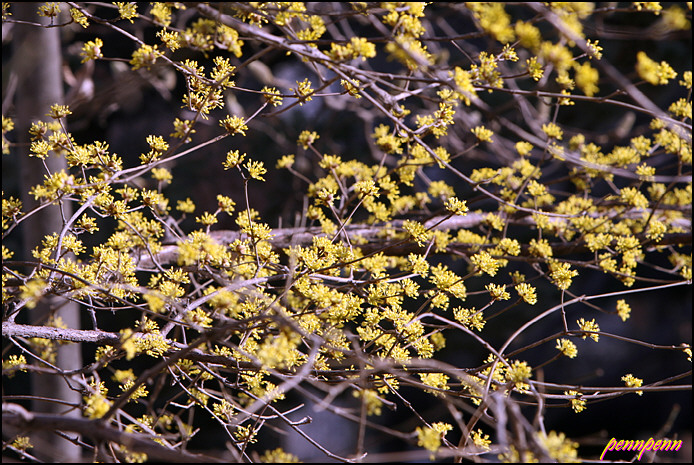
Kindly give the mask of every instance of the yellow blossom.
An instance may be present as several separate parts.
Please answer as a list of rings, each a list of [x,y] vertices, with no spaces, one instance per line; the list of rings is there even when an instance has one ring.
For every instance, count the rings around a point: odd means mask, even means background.
[[[558,340],[557,339],[557,343],[556,348],[564,355],[569,358],[575,358],[577,355],[577,349],[574,343],[568,339],[563,338]]]
[[[313,144],[320,137],[317,133],[312,131],[305,130],[301,132],[301,133],[297,142],[300,145],[305,149],[307,149],[309,145]]]
[[[631,309],[624,299],[620,299],[617,303],[617,311],[620,318],[624,321],[626,321],[630,316]]]
[[[491,296],[493,300],[510,300],[510,295],[505,289],[507,285],[498,285],[491,283],[485,286]]]
[[[132,58],[129,63],[132,65],[132,69],[136,70],[140,68],[145,68],[149,70],[159,57],[160,57],[164,54],[157,49],[158,45],[151,46],[143,43],[140,48],[133,53]]]
[[[253,443],[257,442],[257,431],[252,428],[254,427],[250,426],[237,426],[235,431],[234,431],[233,435],[236,441],[240,443]]]
[[[519,155],[524,156],[528,155],[531,151],[533,149],[533,145],[531,143],[524,141],[520,141],[515,144],[516,151],[517,151]]]
[[[227,116],[225,119],[221,120],[219,124],[232,136],[238,133],[245,136],[246,135],[245,131],[248,129],[243,118],[235,116]]]
[[[564,394],[568,396],[572,396],[574,397],[570,400],[572,408],[576,413],[579,413],[586,409],[585,405],[586,401],[580,397],[583,395],[577,391],[572,390],[568,391],[564,391]]]
[[[417,426],[416,431],[418,439],[418,445],[432,452],[437,452],[441,445],[441,434],[433,428],[424,427],[426,428],[418,427]]]
[[[47,2],[40,6],[38,10],[38,15],[52,18],[57,17],[61,10],[59,2]]]
[[[596,84],[599,80],[599,74],[597,70],[591,67],[590,63],[585,63],[576,67],[575,81],[577,86],[582,90],[585,95],[592,96],[596,94],[599,90]]]
[[[664,85],[668,83],[670,79],[676,78],[677,74],[670,66],[667,62],[663,61],[659,64],[649,58],[644,51],[637,52],[637,61],[636,70],[641,78],[653,85]]]
[[[563,132],[559,126],[552,122],[542,125],[542,129],[545,133],[550,139],[554,139],[561,140],[563,136]]]
[[[511,17],[506,13],[504,4],[496,2],[468,2],[467,6],[472,10],[482,29],[489,33],[495,39],[502,43],[507,43],[513,41],[515,37],[514,29],[511,26]]]
[[[173,176],[172,176],[171,172],[164,168],[152,168],[152,177],[156,180],[164,183],[168,183],[172,180]]]
[[[84,415],[91,419],[98,419],[103,417],[108,411],[112,405],[111,401],[107,400],[106,395],[109,392],[102,381],[98,383],[92,379],[89,384],[88,394],[83,397],[85,404],[83,412]]]
[[[287,169],[292,167],[291,166],[294,164],[295,156],[292,154],[289,155],[285,155],[277,161],[276,168],[283,168]]]
[[[550,431],[548,435],[542,434],[538,435],[541,442],[551,457],[561,463],[572,463],[579,462],[577,455],[578,443],[570,440],[566,437],[564,433],[557,433],[554,431]]]
[[[635,377],[631,374],[627,374],[620,379],[624,381],[627,387],[641,387],[643,383],[643,380]],[[638,390],[640,391],[636,391],[636,394],[640,396],[643,394],[643,391]]]
[[[277,448],[272,450],[268,450],[260,457],[260,461],[264,463],[301,463],[298,457],[290,453],[285,452],[282,448]]]
[[[517,383],[522,383],[532,377],[532,368],[524,360],[523,362],[516,360],[511,365],[507,370],[505,376],[506,380],[510,382]]]
[[[475,446],[485,451],[489,451],[490,447],[491,441],[488,434],[484,434],[482,430],[478,428],[476,431],[471,431],[470,436]]]
[[[536,305],[537,301],[536,289],[532,286],[526,283],[520,283],[515,286],[516,290],[525,302],[531,305]]]
[[[12,378],[17,370],[25,372],[28,370],[23,365],[27,365],[27,361],[24,355],[9,355],[8,359],[2,363],[3,376],[8,376],[8,378]]]
[[[599,332],[600,330],[599,326],[595,322],[595,318],[587,322],[584,318],[580,318],[582,319],[576,321],[580,329],[583,331]],[[597,343],[599,339],[599,334],[593,333],[588,334],[583,334],[582,337],[584,339],[589,336]]]
[[[250,177],[257,180],[264,181],[266,180],[261,176],[267,172],[262,161],[252,161],[250,160],[244,165],[248,171]]]
[[[466,215],[469,209],[468,208],[465,201],[461,201],[456,197],[451,197],[446,200],[444,207],[448,210],[456,215]]]
[[[47,115],[55,119],[59,119],[67,116],[72,114],[67,105],[54,104],[50,106],[51,110]]]
[[[630,187],[624,187],[620,192],[620,199],[627,204],[628,204],[637,208],[647,208],[649,203],[646,197],[640,192],[636,188]]]
[[[439,391],[444,391],[448,389],[448,381],[449,377],[442,373],[419,373],[422,383],[436,389],[427,389],[424,391],[439,396],[443,394]]]
[[[407,258],[410,268],[412,272],[418,274],[423,277],[426,277],[429,271],[429,264],[426,259],[422,255],[410,253]]]
[[[422,246],[432,238],[432,232],[426,228],[420,223],[416,221],[412,220],[405,220],[402,226],[404,230],[408,232],[411,237],[418,243],[418,245]]]
[[[687,17],[688,13],[682,8],[676,5],[668,8],[662,13],[662,24],[667,31],[686,30],[691,30],[691,24]],[[691,4],[689,7],[689,16],[691,16]]]
[[[354,397],[361,397],[366,406],[367,416],[380,416],[382,412],[383,400],[379,396],[377,391],[370,389],[366,389],[362,390],[353,392]]]
[[[558,288],[564,290],[569,288],[572,282],[572,278],[578,275],[578,271],[570,269],[570,264],[565,262],[549,262],[550,272],[550,276],[553,282]]]
[[[31,443],[29,436],[18,436],[12,441],[11,446],[13,448],[19,450],[26,453],[26,450],[35,447]]]
[[[476,254],[470,258],[471,262],[481,271],[486,273],[490,276],[495,276],[498,269],[501,265],[500,261],[494,259],[487,251],[482,251]]]
[[[301,105],[312,100],[311,94],[314,92],[311,86],[311,82],[306,77],[302,82],[296,81],[298,86],[296,89],[292,88],[288,89],[291,91],[297,96],[300,105]]]
[[[187,199],[182,201],[180,199],[177,204],[177,210],[178,210],[185,213],[193,213],[195,209],[195,205],[191,199],[187,197]]]
[[[483,126],[478,126],[470,130],[477,138],[480,142],[492,142],[493,131],[487,129]]]
[[[454,318],[460,323],[469,328],[473,328],[481,332],[486,322],[484,319],[483,311],[477,311],[474,307],[470,309],[459,307],[453,308]]]
[[[121,19],[126,19],[133,23],[133,18],[138,18],[137,8],[137,4],[133,2],[114,2],[118,8],[119,14]]]
[[[261,92],[263,92],[265,100],[269,103],[276,107],[282,105],[283,99],[279,91],[275,88],[266,86],[261,89]]]
[[[240,154],[238,150],[234,150],[227,153],[225,162],[223,164],[225,170],[237,167],[245,158],[247,153]]]

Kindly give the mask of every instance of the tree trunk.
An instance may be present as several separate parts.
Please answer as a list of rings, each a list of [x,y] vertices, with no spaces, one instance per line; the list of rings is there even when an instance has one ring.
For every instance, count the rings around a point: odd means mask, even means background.
[[[38,120],[49,121],[47,115],[52,104],[63,103],[62,63],[59,28],[44,28],[16,23],[14,33],[16,37],[11,70],[17,74],[18,84],[15,102],[18,141],[20,141],[22,202],[26,212],[36,205],[36,201],[28,194],[30,187],[43,182],[46,171],[40,159],[27,157],[30,142],[28,131],[32,123]],[[32,377],[32,395],[36,397],[32,411],[60,414],[68,410],[68,415],[79,415],[80,410],[69,407],[65,402],[78,407],[81,401],[80,393],[70,388],[65,379],[56,376],[49,380],[44,373]],[[27,254],[39,244],[45,235],[60,232],[71,213],[71,204],[63,201],[62,206],[52,205],[27,219],[22,226],[23,249]],[[38,433],[30,435],[34,446],[33,453],[47,461],[62,462],[81,461],[80,448],[71,442],[54,434]],[[56,296],[46,296],[33,311],[30,324],[43,324],[51,315],[60,317],[69,328],[80,328],[79,305]],[[59,345],[55,366],[63,370],[72,370],[82,367],[80,344]],[[37,13],[40,3],[18,2],[12,5],[13,17],[19,20],[49,24],[49,18],[38,17]],[[66,159],[53,155],[44,160],[51,173],[67,169]]]

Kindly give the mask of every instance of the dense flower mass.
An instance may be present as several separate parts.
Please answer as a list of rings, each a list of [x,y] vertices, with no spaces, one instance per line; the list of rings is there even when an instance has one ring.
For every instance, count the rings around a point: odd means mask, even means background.
[[[403,460],[578,461],[579,448],[542,413],[548,408],[586,414],[610,406],[614,396],[685,390],[671,367],[691,362],[690,343],[642,341],[631,322],[650,311],[648,296],[691,285],[691,70],[675,59],[691,41],[691,3],[676,5],[655,2],[611,3],[396,2],[364,3],[47,2],[26,18],[16,5],[2,3],[3,34],[10,42],[27,35],[18,30],[54,32],[65,65],[52,71],[55,87],[69,89],[65,99],[26,111],[26,69],[48,65],[44,47],[13,46],[2,119],[2,151],[9,168],[30,162],[31,186],[3,176],[3,396],[8,395],[8,420],[22,436],[11,437],[4,450],[31,460],[31,412],[13,396],[25,377],[52,375],[78,397],[54,400],[82,414],[60,425],[62,410],[52,416],[57,434],[83,434],[74,444],[99,461],[202,460],[213,456],[188,455],[194,441],[224,438],[214,457],[233,462],[368,461],[395,443]],[[662,363],[627,374],[609,361],[576,372],[605,374],[596,387],[591,378],[566,378],[561,367],[596,362],[607,343],[645,351]],[[320,433],[310,429],[311,405],[353,425],[355,441],[334,450]],[[298,435],[321,455],[301,457],[289,433]],[[632,20],[618,36],[604,25]],[[391,410],[409,419],[386,426]],[[68,367],[64,350],[79,342]],[[30,244],[24,230],[36,231],[42,237]],[[330,422],[317,428],[336,434]]]

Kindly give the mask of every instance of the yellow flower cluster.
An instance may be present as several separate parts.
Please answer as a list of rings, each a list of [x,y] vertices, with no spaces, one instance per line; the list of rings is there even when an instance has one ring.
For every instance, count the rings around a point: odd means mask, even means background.
[[[183,358],[168,368],[193,405],[203,406],[228,428],[241,449],[256,441],[264,420],[257,406],[283,400],[290,375],[301,373],[301,380],[328,380],[339,368],[342,386],[351,385],[368,415],[380,415],[400,383],[399,366],[419,375],[419,388],[443,399],[460,383],[462,400],[481,405],[488,393],[506,384],[520,393],[528,393],[533,370],[526,362],[490,356],[481,368],[453,381],[451,372],[418,371],[459,331],[483,341],[488,306],[511,298],[511,285],[519,296],[498,314],[519,303],[539,304],[535,279],[551,281],[565,295],[580,272],[607,272],[629,287],[638,281],[637,266],[660,252],[670,254],[656,269],[691,281],[691,255],[679,249],[678,237],[690,231],[691,182],[684,179],[691,169],[691,73],[635,52],[639,92],[648,93],[648,85],[671,85],[678,93],[646,124],[639,135],[593,134],[565,126],[576,107],[627,105],[600,92],[610,88],[611,75],[600,75],[594,63],[607,53],[584,26],[596,11],[593,4],[562,2],[532,5],[534,19],[514,20],[515,10],[530,7],[474,2],[453,6],[395,2],[350,4],[343,13],[315,14],[322,9],[299,2],[232,4],[210,15],[217,7],[203,3],[179,17],[185,3],[152,3],[147,13],[134,3],[115,1],[109,26],[124,32],[144,19],[153,27],[142,37],[157,37],[157,46],[133,37],[132,57],[104,57],[104,43],[98,36],[73,50],[83,60],[121,61],[142,72],[164,96],[171,90],[168,69],[180,74],[184,117],[173,119],[170,137],[149,133],[139,166],[126,167],[105,142],[78,143],[66,129],[65,120],[75,116],[67,105],[52,105],[46,122],[33,122],[27,147],[7,140],[15,126],[11,118],[2,117],[3,154],[24,151],[46,170],[45,179],[28,191],[44,209],[75,203],[77,214],[64,214],[64,229],[47,234],[31,254],[38,266],[30,275],[11,268],[3,274],[3,304],[18,311],[35,308],[48,296],[62,296],[110,311],[135,310],[139,323],[118,333],[121,341],[96,349],[100,368],[120,356],[128,360],[142,354],[160,358],[201,334],[196,360]],[[261,157],[229,148],[221,167],[240,177],[242,189],[195,210],[199,199],[178,200],[174,210],[166,193],[175,179],[172,161],[230,136],[246,137],[269,126],[262,121],[284,121],[286,98],[296,106],[322,99],[321,112],[339,108],[346,115],[369,115],[365,131],[370,151],[362,158],[330,154],[344,143],[302,126],[294,147]],[[272,229],[252,207],[254,182],[292,174],[306,187],[305,207],[297,217],[306,230]],[[454,47],[439,47],[440,28],[429,29],[429,7],[467,13],[478,30],[472,34],[498,43],[488,50],[469,51],[458,38]],[[307,62],[315,77],[298,76],[295,87],[265,70],[262,52],[246,57],[243,43],[258,42]],[[684,9],[636,1],[619,13],[641,10],[660,14],[653,31],[676,31],[690,26]],[[83,415],[102,419],[114,403],[96,375],[85,389]],[[84,28],[103,23],[91,10],[71,7],[69,16],[60,13],[61,4],[48,2],[38,10],[54,25],[61,17]],[[444,446],[448,423],[421,421],[412,438],[433,454]],[[553,459],[573,462],[577,446],[560,433],[537,436]],[[23,210],[22,201],[3,195],[3,234],[8,234],[38,209]],[[113,378],[133,401],[149,395],[132,370],[113,370]],[[51,364],[56,361],[58,342],[42,338],[27,338],[29,348]],[[599,341],[597,322],[580,318],[570,335]],[[223,377],[231,366],[237,370],[223,397],[201,382]],[[507,105],[491,106],[489,95],[520,107],[527,126],[503,116]],[[577,347],[570,339],[557,336],[555,357],[577,358]],[[577,413],[587,408],[581,390],[567,389],[562,398]],[[9,355],[3,366],[9,376],[28,367],[25,356]],[[489,436],[480,430],[468,432],[476,448],[491,451]],[[124,428],[132,433],[159,426],[152,415]],[[266,461],[297,461],[295,457],[277,448],[260,457]],[[340,30],[348,31],[354,18],[367,19],[350,39],[332,37]],[[533,454],[510,447],[503,459],[538,459]],[[632,310],[623,298],[616,302],[616,314],[625,322]],[[374,71],[383,57],[397,60],[392,72]],[[621,378],[628,387],[641,388],[643,381],[629,374]],[[235,212],[232,231],[216,230]],[[67,167],[52,169],[52,158],[64,158]],[[83,233],[105,233],[99,245]],[[3,244],[3,259],[9,261],[14,252]],[[512,283],[499,277],[501,269],[509,269]],[[124,458],[144,459],[122,448]],[[466,55],[450,67],[451,54]],[[212,365],[202,360],[201,353],[216,358]],[[289,170],[273,177],[272,167]]]
[[[473,328],[481,332],[486,322],[483,315],[483,311],[477,311],[474,307],[470,309],[459,307],[453,308],[454,318],[465,326],[469,328]]]
[[[560,289],[564,290],[570,287],[573,278],[578,275],[578,271],[570,269],[570,264],[565,262],[551,261],[549,263],[550,273],[550,277],[555,285]]]
[[[617,301],[617,312],[620,318],[624,321],[626,321],[630,316],[631,309],[624,299],[621,299]]]
[[[565,395],[574,397],[570,400],[571,406],[575,413],[579,413],[586,409],[586,401],[582,398],[582,394],[578,391],[572,390],[567,391],[563,391]]]
[[[627,387],[641,387],[643,383],[643,380],[635,377],[631,374],[627,374],[622,377],[621,380],[624,381]],[[643,391],[638,390],[640,391],[636,391],[636,394],[640,396],[643,394]]]
[[[589,320],[591,321],[586,321],[583,317],[576,321],[579,327],[582,331],[599,332],[600,330],[599,326],[595,323],[595,319]],[[593,333],[587,333],[582,335],[583,340],[588,336],[596,342],[600,341],[599,340],[599,334]]]
[[[495,276],[497,271],[501,265],[500,261],[494,259],[489,253],[485,251],[481,251],[470,258],[471,262],[480,270],[490,276]]]
[[[507,367],[504,373],[505,380],[508,382],[513,383],[516,389],[520,392],[526,392],[529,390],[529,386],[525,381],[529,380],[532,376],[532,368],[524,361],[520,361],[516,360]]]
[[[637,53],[637,61],[636,70],[641,78],[653,85],[664,85],[668,83],[670,79],[676,78],[677,74],[670,66],[667,62],[663,61],[659,64],[649,58],[645,52],[641,51]]]
[[[564,355],[569,358],[575,358],[578,352],[575,344],[571,341],[564,338],[560,338],[557,342],[556,348]]]

